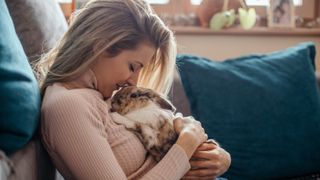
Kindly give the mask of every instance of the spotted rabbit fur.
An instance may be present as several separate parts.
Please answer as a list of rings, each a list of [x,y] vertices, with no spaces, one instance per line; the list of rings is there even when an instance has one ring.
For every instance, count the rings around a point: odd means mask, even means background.
[[[110,114],[114,122],[125,125],[124,126],[128,129],[134,132],[138,137],[146,149],[155,159],[157,161],[161,160],[162,158],[176,141],[177,135],[173,126],[173,119],[176,118],[175,113],[175,108],[169,101],[150,89],[142,88],[134,86],[128,86],[121,89],[111,98],[110,105]]]

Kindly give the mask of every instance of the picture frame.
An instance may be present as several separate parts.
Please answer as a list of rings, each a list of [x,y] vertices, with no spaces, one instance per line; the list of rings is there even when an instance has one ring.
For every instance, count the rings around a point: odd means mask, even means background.
[[[268,26],[271,27],[287,27],[291,28],[295,27],[295,8],[293,0],[270,0],[270,4],[268,8]]]

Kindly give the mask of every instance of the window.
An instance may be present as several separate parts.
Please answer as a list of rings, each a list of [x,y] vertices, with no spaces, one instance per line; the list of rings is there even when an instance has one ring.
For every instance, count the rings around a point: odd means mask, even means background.
[[[246,0],[246,3],[250,6],[268,6],[269,4],[269,0]],[[171,0],[145,0],[148,2],[152,4],[166,4]],[[190,0],[192,5],[199,5],[202,1],[203,0]],[[294,0],[294,4],[297,6],[301,6],[303,2],[302,1],[304,0]],[[57,0],[58,2],[63,3],[71,3],[72,0]]]
[[[199,5],[202,1],[203,0],[191,0],[191,4],[195,5]]]
[[[145,0],[148,2],[152,4],[166,4],[170,1],[168,0]],[[58,1],[60,3],[70,3],[73,1],[71,0],[55,0]]]
[[[71,3],[73,1],[71,0],[55,0],[58,1],[60,3]]]
[[[167,4],[169,1],[170,0],[145,0],[151,4]]]
[[[269,4],[269,0],[246,0],[247,5],[250,6],[268,6]],[[303,2],[302,1],[304,0],[294,0],[294,4],[297,6],[301,6]]]
[[[268,6],[269,4],[269,0],[246,0],[247,5],[250,6]],[[199,5],[202,1],[203,0],[191,0],[191,4],[195,5]],[[294,0],[294,4],[297,6],[301,6],[303,2],[302,1],[304,0]]]

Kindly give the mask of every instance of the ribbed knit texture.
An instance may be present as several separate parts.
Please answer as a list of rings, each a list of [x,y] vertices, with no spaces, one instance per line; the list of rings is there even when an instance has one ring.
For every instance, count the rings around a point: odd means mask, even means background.
[[[137,137],[122,125],[118,125],[114,123],[108,113],[108,107],[101,94],[96,90],[97,84],[93,72],[90,70],[78,79],[71,83],[75,86],[80,88],[68,89],[58,82],[48,87],[45,93],[42,105],[41,133],[44,144],[56,167],[66,179],[102,180],[112,179],[116,180],[127,179],[149,179],[155,180],[159,179],[172,180],[180,179],[190,168],[189,161],[183,149],[178,145],[174,145],[162,160],[158,163],[149,155]]]

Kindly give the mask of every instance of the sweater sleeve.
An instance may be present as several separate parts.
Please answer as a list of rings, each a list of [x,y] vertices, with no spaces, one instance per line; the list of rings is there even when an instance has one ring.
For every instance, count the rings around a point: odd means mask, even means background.
[[[110,145],[107,140],[107,135],[105,128],[101,119],[87,102],[76,96],[62,96],[49,106],[43,110],[46,120],[46,128],[44,137],[47,143],[53,150],[68,169],[76,179],[94,179],[96,180],[115,179],[119,180],[127,178],[125,174],[114,155]],[[190,168],[189,160],[183,149],[178,145],[174,145],[160,162],[143,176],[141,179],[146,180],[151,180],[164,179],[169,180],[180,179]]]
[[[175,144],[174,144],[168,152],[158,164],[142,177],[143,180],[174,180],[181,179],[184,175],[191,167],[189,163],[189,160],[185,152],[179,145]]]

